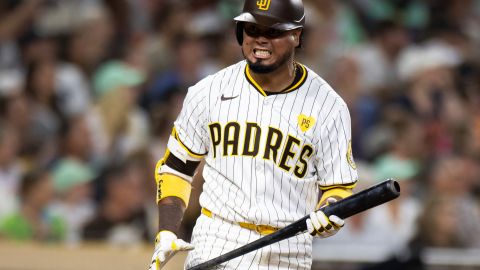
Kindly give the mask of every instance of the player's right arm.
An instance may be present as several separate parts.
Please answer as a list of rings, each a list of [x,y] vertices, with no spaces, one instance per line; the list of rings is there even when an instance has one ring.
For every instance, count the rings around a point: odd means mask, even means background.
[[[159,214],[159,231],[155,240],[155,249],[150,267],[151,270],[156,270],[160,269],[161,264],[165,262],[178,251],[185,250],[190,250],[194,248],[191,244],[177,238],[177,233],[181,223],[185,210],[188,205],[191,189],[191,183],[194,173],[200,162],[196,160],[181,160],[168,149],[167,150],[164,157],[157,164],[155,171],[155,178],[157,185],[157,202]],[[179,142],[173,142],[168,144],[174,144]]]
[[[157,164],[155,170],[155,178],[157,185],[157,202],[159,214],[159,229],[155,243],[155,250],[152,258],[152,262],[149,269],[154,270],[160,269],[160,264],[166,262],[176,251],[193,249],[193,246],[180,239],[177,238],[177,233],[181,223],[185,210],[188,206],[191,189],[191,184],[195,171],[204,155],[206,155],[209,142],[206,130],[205,117],[206,109],[204,94],[204,87],[206,80],[203,80],[196,85],[190,88],[186,97],[181,111],[174,124],[174,127],[169,138],[166,152],[164,156]]]
[[[170,137],[165,155],[161,160],[157,162],[155,173],[155,178],[157,185],[157,194],[156,198],[159,214],[159,229],[155,241],[155,249],[150,268],[152,270],[156,270],[160,269],[161,264],[165,262],[178,251],[185,250],[190,250],[194,248],[191,244],[177,238],[177,233],[181,223],[185,210],[188,206],[191,190],[191,183],[196,170],[201,160],[202,155],[197,155],[191,152],[182,142],[175,128],[174,128]]]

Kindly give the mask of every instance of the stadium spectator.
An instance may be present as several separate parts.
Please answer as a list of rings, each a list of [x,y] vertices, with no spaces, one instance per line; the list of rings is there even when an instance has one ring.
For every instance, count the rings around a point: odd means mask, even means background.
[[[95,205],[93,199],[93,192],[91,183],[95,175],[94,171],[85,164],[81,160],[77,160],[70,157],[58,160],[52,171],[53,183],[57,198],[51,207],[51,211],[63,219],[66,224],[66,234],[65,239],[68,243],[77,244],[81,241],[81,231],[86,222],[92,218],[95,211]]]
[[[60,157],[64,157],[76,159],[82,162],[91,163],[93,162],[93,144],[92,140],[91,131],[87,123],[85,115],[78,115],[69,119],[63,120],[60,129],[59,136],[60,138],[58,143],[59,145],[59,151],[58,153]]]
[[[120,165],[114,165],[107,168],[99,178],[103,186],[103,190],[98,209],[94,217],[84,226],[82,236],[84,240],[102,240],[112,244],[136,244],[149,239],[148,222],[144,206],[144,185],[145,181],[139,177],[138,171],[134,171],[131,163],[126,162]]]
[[[0,222],[0,236],[8,239],[24,241],[31,240],[46,242],[57,242],[61,241],[65,238],[66,226],[64,220],[52,213],[49,208],[54,198],[54,188],[52,179],[48,171],[40,169],[34,170],[26,174],[22,179],[19,192],[20,205],[18,211],[4,217]]]
[[[103,165],[110,158],[121,158],[146,147],[149,137],[149,128],[146,115],[137,104],[138,94],[138,89],[145,80],[145,75],[141,72],[125,63],[120,61],[110,61],[101,66],[95,74],[93,81],[97,101],[87,114],[87,122],[92,133],[95,160],[99,160]]]

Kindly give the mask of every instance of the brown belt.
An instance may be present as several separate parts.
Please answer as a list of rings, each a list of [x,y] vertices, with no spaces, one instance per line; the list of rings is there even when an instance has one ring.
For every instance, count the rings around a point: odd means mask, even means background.
[[[276,228],[269,225],[258,225],[250,223],[242,222],[236,222],[240,227],[254,231],[262,235],[266,235],[270,234],[279,230],[279,228]],[[210,218],[217,217],[219,216],[215,215],[209,210],[205,208],[201,208],[201,213]],[[224,218],[218,217],[222,219]]]

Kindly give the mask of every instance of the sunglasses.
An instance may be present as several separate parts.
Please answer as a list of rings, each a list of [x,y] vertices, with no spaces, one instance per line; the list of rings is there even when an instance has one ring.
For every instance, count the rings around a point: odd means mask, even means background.
[[[265,37],[269,39],[273,39],[278,38],[285,34],[288,31],[284,31],[273,28],[267,28],[263,29],[254,24],[247,24],[243,27],[245,32],[248,36],[256,38],[261,36]]]

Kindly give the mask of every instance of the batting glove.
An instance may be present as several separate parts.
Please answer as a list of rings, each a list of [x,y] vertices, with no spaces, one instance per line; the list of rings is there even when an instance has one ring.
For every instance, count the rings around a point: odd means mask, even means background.
[[[172,232],[168,231],[162,231],[157,234],[155,241],[155,249],[152,258],[151,264],[148,270],[157,270],[161,269],[161,265],[167,262],[173,255],[179,251],[186,251],[194,249],[193,245],[182,240],[183,239],[178,239],[176,235]]]
[[[323,238],[329,237],[337,233],[344,225],[344,220],[335,215],[326,216],[323,211],[319,210],[318,211],[310,213],[310,218],[307,219],[306,222],[308,232],[313,236],[317,236]],[[327,205],[336,202],[336,199],[332,198],[327,198]]]

